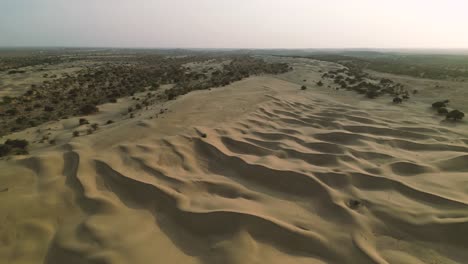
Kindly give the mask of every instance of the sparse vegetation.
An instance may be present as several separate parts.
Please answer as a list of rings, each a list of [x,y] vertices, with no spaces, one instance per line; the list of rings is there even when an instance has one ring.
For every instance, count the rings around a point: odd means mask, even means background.
[[[8,96],[3,98],[0,107],[0,115],[2,123],[0,127],[0,136],[47,122],[72,116],[87,115],[99,112],[98,105],[110,102],[116,103],[119,97],[134,96],[138,104],[133,106],[137,111],[145,108],[157,101],[175,99],[179,96],[192,91],[224,86],[247,77],[260,74],[277,74],[289,71],[289,65],[282,63],[268,63],[263,60],[244,55],[214,55],[166,56],[162,54],[151,54],[141,53],[109,57],[83,56],[73,59],[66,56],[39,56],[27,58],[7,58],[1,61],[0,65],[12,70],[16,67],[21,67],[46,63],[52,64],[81,59],[94,60],[97,64],[92,67],[86,67],[72,75],[68,74],[58,75],[54,73],[45,72],[41,76],[48,79],[41,84],[33,84],[24,94],[14,98]],[[212,67],[199,70],[193,70],[187,67],[186,63],[201,62],[211,60],[221,63],[222,67],[217,69]],[[171,84],[174,86],[156,97],[152,92],[143,97],[134,95],[147,91],[157,91],[161,85]]]
[[[0,157],[6,156],[9,155],[23,155],[28,154],[27,147],[29,145],[29,141],[23,140],[16,139],[13,140],[7,139],[4,144],[0,144]]]
[[[365,96],[370,99],[373,99],[385,94],[401,97],[404,99],[409,99],[407,90],[400,84],[386,78],[376,79],[371,77],[361,69],[351,64],[344,64],[348,67],[327,72],[322,75],[322,78],[331,78],[335,84],[340,85],[336,89],[344,89],[354,91]]]

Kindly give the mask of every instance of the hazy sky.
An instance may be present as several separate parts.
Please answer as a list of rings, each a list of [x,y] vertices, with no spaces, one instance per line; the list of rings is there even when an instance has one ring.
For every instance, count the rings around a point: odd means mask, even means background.
[[[468,1],[463,0],[204,0],[0,0],[0,46],[92,46],[129,47],[258,48],[468,48]]]

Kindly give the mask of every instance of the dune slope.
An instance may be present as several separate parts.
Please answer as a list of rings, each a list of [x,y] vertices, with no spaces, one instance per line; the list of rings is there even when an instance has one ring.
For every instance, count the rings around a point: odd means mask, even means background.
[[[329,94],[314,90],[300,91],[298,84],[269,77],[255,77],[219,90],[190,93],[168,107],[174,112],[159,120],[139,120],[137,136],[122,141],[122,134],[132,134],[133,123],[116,128],[120,131],[113,141],[111,130],[80,138],[51,150],[34,152],[29,156],[0,162],[1,177],[0,182],[0,263],[325,263],[464,263],[468,258],[468,238],[463,235],[468,229],[468,193],[466,188],[468,165],[468,136],[463,130],[466,125],[446,126],[418,111],[399,116],[401,109],[376,103],[357,105],[345,100],[333,99]]]

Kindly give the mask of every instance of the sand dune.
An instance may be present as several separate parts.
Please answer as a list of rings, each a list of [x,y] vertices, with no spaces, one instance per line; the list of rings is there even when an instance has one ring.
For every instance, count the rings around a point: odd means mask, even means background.
[[[149,120],[144,117],[50,149],[33,151],[32,155],[0,162],[0,170],[5,174],[0,180],[0,188],[9,188],[0,195],[0,263],[326,263],[466,263],[468,239],[464,234],[468,229],[468,202],[467,187],[468,153],[466,125],[447,126],[432,118],[418,105],[406,106],[413,111],[406,111],[381,102],[361,102],[351,96],[315,89],[301,91],[291,77],[302,81],[301,73],[293,72],[282,80],[271,77],[255,77],[218,90],[191,93],[168,105],[170,112],[163,118]]]

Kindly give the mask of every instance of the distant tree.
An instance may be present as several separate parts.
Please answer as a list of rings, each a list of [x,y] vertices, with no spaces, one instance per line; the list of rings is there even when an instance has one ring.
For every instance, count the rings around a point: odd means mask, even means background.
[[[447,108],[443,107],[441,107],[437,109],[438,114],[442,114],[444,115],[448,114],[449,110],[448,112]]]
[[[464,118],[465,114],[462,112],[458,110],[453,110],[448,113],[447,112],[446,119],[450,120],[450,119],[454,121],[458,121]]]
[[[83,106],[79,109],[80,114],[87,115],[95,113],[99,111],[99,110],[96,106],[96,105],[91,104],[87,104]]]
[[[436,108],[437,110],[437,108],[446,107],[448,102],[447,103],[447,99],[446,101],[439,101],[432,104],[432,108]]]

